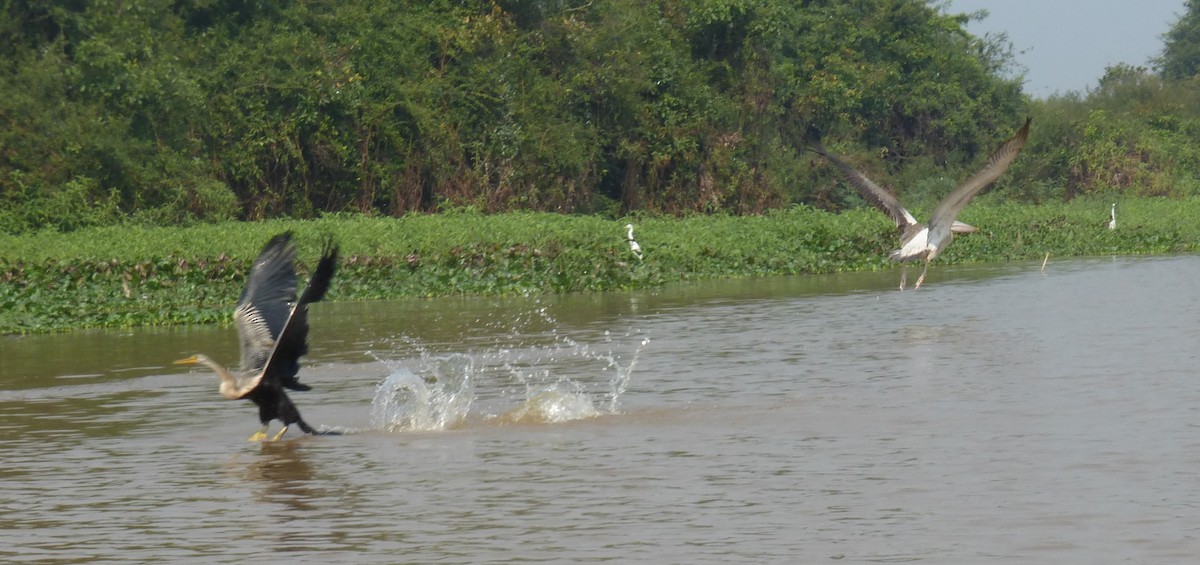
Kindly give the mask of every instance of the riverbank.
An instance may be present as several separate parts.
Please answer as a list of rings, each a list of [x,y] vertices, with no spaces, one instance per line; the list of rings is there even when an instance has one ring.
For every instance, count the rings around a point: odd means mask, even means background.
[[[341,245],[341,265],[328,300],[357,300],[469,294],[498,295],[615,290],[654,287],[673,281],[789,274],[810,274],[895,268],[885,254],[896,246],[895,227],[879,212],[864,207],[837,214],[800,207],[761,216],[650,217],[632,220],[645,257],[638,261],[625,242],[625,220],[537,213],[412,215],[397,219],[341,215],[306,221],[237,222],[173,228],[116,227],[0,238],[0,334],[31,333],[98,327],[228,322],[251,261],[270,236],[289,229],[296,233],[302,278],[318,254],[320,238],[330,234]],[[1200,249],[1200,200],[1124,199],[1118,203],[1118,229],[1108,231],[1108,202],[1078,199],[1064,204],[1018,205],[984,200],[965,209],[960,219],[981,228],[982,232],[958,238],[936,263],[999,262],[1073,256],[1191,252]]]

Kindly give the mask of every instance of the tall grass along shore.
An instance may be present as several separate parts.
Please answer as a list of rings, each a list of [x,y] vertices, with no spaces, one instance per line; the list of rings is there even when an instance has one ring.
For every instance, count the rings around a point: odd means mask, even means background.
[[[615,290],[652,287],[673,281],[775,275],[795,275],[892,268],[885,254],[897,244],[894,227],[884,215],[866,207],[835,214],[802,206],[759,216],[709,216],[622,218],[534,213],[487,215],[465,212],[406,216],[399,219],[332,215],[317,220],[206,224],[174,228],[112,227],[0,237],[0,334],[60,331],[78,328],[227,322],[253,257],[268,238],[281,231],[294,230],[300,247],[300,270],[306,274],[322,236],[331,235],[340,243],[343,257],[330,300],[362,300],[468,294],[497,295]],[[1063,204],[1021,205],[984,199],[964,210],[961,219],[983,230],[961,239],[940,258],[941,263],[998,262],[1070,256],[1188,252],[1198,249],[1200,200],[1124,199],[1117,202],[1118,229],[1108,230],[1110,200],[1076,199]],[[623,225],[632,221],[646,257],[639,261],[629,250]]]

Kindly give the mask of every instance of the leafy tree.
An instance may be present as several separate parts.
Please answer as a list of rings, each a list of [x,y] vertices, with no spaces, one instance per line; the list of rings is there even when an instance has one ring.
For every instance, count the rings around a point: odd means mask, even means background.
[[[1054,97],[1034,104],[1032,108],[1037,130],[1021,159],[1014,164],[1010,185],[1026,187],[1013,194],[1028,200],[1066,199],[1085,194],[1128,194],[1178,197],[1198,194],[1200,187],[1195,171],[1200,170],[1200,152],[1193,140],[1200,135],[1200,96],[1191,80],[1178,81],[1166,80],[1145,68],[1126,65],[1116,65],[1108,69],[1097,85],[1083,96],[1076,94]]]
[[[1164,46],[1162,53],[1154,62],[1161,75],[1168,79],[1190,79],[1200,73],[1200,0],[1185,0],[1185,13],[1174,23],[1169,31],[1163,36]]]
[[[1024,103],[1003,38],[976,38],[962,30],[968,16],[948,15],[923,0],[496,0],[489,2],[249,2],[242,0],[175,0],[36,2],[9,0],[0,11],[0,229],[14,231],[132,221],[158,224],[225,218],[307,217],[344,210],[391,215],[467,207],[488,211],[524,209],[570,212],[757,212],[796,203],[843,206],[827,167],[814,166],[801,147],[808,136],[819,132],[903,175],[968,166],[1019,123]]]

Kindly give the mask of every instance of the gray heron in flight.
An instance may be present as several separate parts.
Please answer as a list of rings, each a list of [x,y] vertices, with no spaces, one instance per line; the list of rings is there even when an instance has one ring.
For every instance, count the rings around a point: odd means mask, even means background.
[[[643,253],[640,246],[633,236],[633,224],[626,224],[627,233],[626,240],[628,243],[632,253],[641,261],[643,258]]]
[[[308,304],[322,300],[327,291],[336,268],[338,249],[330,239],[325,242],[323,252],[304,290],[297,301],[297,278],[294,265],[296,251],[289,232],[275,236],[264,247],[252,267],[234,313],[241,349],[241,372],[232,372],[203,354],[198,354],[179,360],[174,364],[202,364],[215,372],[220,379],[219,392],[226,399],[248,399],[258,406],[262,428],[250,437],[249,441],[265,441],[270,420],[279,419],[284,427],[272,438],[277,441],[286,433],[290,425],[295,424],[308,434],[318,433],[304,421],[284,390],[306,391],[312,388],[298,381],[299,358],[307,353],[307,316]]]
[[[877,185],[862,173],[828,152],[818,143],[811,144],[810,149],[826,158],[838,168],[847,182],[858,190],[862,197],[890,216],[896,223],[900,236],[900,248],[891,252],[889,258],[903,263],[900,290],[905,288],[908,262],[924,258],[924,268],[914,287],[919,288],[926,276],[929,263],[949,245],[955,233],[970,233],[978,230],[967,224],[956,221],[956,217],[971,199],[1003,174],[1018,154],[1027,140],[1031,118],[1027,118],[1020,130],[991,154],[983,167],[942,199],[934,210],[928,225],[919,223],[897,198]]]

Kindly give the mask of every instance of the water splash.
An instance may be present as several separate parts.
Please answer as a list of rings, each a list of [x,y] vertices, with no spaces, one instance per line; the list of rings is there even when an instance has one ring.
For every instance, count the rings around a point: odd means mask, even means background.
[[[585,392],[570,389],[570,383],[564,383],[566,387],[557,383],[530,394],[520,406],[495,418],[498,422],[535,424],[544,423],[557,423],[589,418],[600,415],[592,400]]]
[[[420,354],[416,359],[389,360],[384,352],[370,353],[392,370],[377,388],[372,407],[372,426],[387,431],[445,430],[463,425],[472,419],[486,423],[559,423],[618,412],[619,402],[627,390],[640,353],[651,340],[632,329],[620,338],[605,330],[602,343],[591,343],[561,334],[556,320],[541,305],[510,320],[479,324],[496,328],[491,345],[470,353],[439,353],[409,336],[399,338]],[[549,326],[548,331],[533,331],[539,322]],[[628,341],[637,340],[628,354]]]
[[[378,385],[373,400],[371,414],[372,427],[388,431],[423,431],[449,429],[461,424],[466,418],[474,398],[471,376],[474,372],[473,361],[464,354],[433,360],[422,377],[407,368],[375,356],[391,369],[391,374]]]

